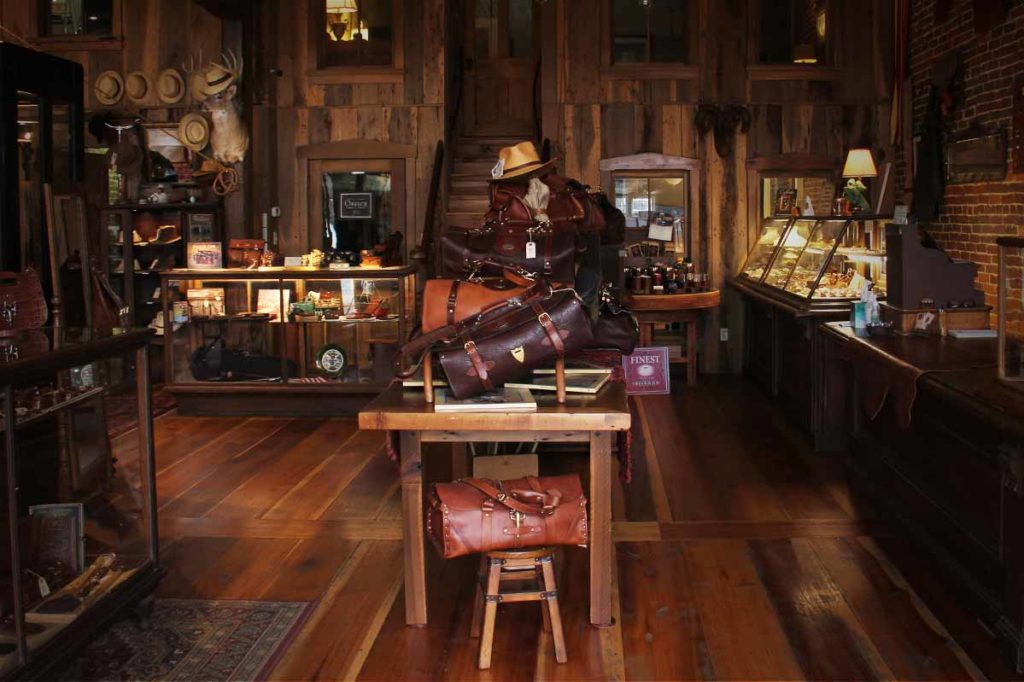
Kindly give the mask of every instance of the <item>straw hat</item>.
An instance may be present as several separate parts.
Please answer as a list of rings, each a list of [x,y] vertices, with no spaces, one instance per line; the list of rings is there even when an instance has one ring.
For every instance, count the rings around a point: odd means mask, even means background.
[[[192,111],[184,116],[179,123],[178,134],[181,141],[185,146],[194,151],[201,151],[207,144],[209,140],[209,125],[205,117],[200,114]]]
[[[157,93],[161,102],[167,104],[172,105],[181,101],[185,94],[186,88],[184,80],[178,71],[173,68],[169,68],[162,71],[159,75],[157,81]]]
[[[203,91],[206,96],[210,96],[215,95],[225,90],[233,84],[237,78],[237,72],[220,63],[211,63],[205,72],[203,78]]]
[[[499,160],[492,170],[491,174],[494,181],[508,179],[547,170],[554,166],[556,159],[552,159],[546,162],[542,161],[533,143],[526,141],[511,147],[502,148],[499,152]]]
[[[109,70],[100,74],[94,84],[94,95],[97,101],[104,105],[109,106],[115,105],[124,97],[124,83],[121,76],[117,71]]]
[[[129,74],[125,80],[125,90],[127,97],[132,103],[139,104],[145,103],[149,98],[153,90],[151,79],[149,75],[141,71],[136,71]]]

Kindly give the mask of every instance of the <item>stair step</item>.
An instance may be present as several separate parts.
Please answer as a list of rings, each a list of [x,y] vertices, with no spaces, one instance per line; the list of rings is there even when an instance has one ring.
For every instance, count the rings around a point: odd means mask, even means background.
[[[450,196],[448,202],[448,209],[453,212],[464,213],[473,212],[482,217],[489,207],[489,201],[486,196],[482,197]]]
[[[451,195],[485,196],[489,195],[489,184],[486,180],[482,180],[474,178],[457,178],[453,176],[450,183]]]
[[[477,212],[466,212],[446,211],[444,218],[444,223],[446,227],[478,227],[483,221],[483,217],[481,213]]]
[[[456,160],[453,164],[453,175],[475,176],[486,180],[490,175],[491,170],[494,165],[495,161],[468,161]]]
[[[520,138],[463,138],[453,143],[453,157],[458,158],[492,158],[496,159],[501,148],[512,146],[524,140]]]

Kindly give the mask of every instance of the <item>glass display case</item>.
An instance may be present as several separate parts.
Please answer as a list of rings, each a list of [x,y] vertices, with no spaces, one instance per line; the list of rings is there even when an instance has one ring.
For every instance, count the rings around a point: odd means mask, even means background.
[[[2,460],[4,498],[0,518],[0,677],[19,676],[31,679],[54,679],[52,672],[74,641],[81,641],[120,608],[144,602],[159,578],[152,428],[146,349],[151,330],[95,330],[67,328],[24,330],[0,337],[0,385],[3,391],[0,421],[4,452]],[[145,415],[137,432],[137,445],[124,438],[111,445],[106,414],[109,400],[141,406],[137,414]],[[133,354],[137,371],[129,370]]]
[[[245,387],[309,393],[331,391],[372,393],[383,389],[394,376],[393,362],[399,347],[407,338],[414,324],[415,270],[411,267],[337,269],[289,268],[178,270],[161,273],[164,319],[173,321],[164,331],[165,370],[170,389],[180,396],[196,391],[208,395],[217,390],[237,394]]]
[[[736,281],[776,294],[781,293],[802,304],[819,304],[826,307],[833,303],[845,306],[852,300],[859,298],[866,281],[870,280],[878,294],[884,297],[886,289],[886,272],[884,224],[888,218],[871,215],[849,216],[808,216],[794,217],[770,217],[765,219],[757,242],[749,254]]]

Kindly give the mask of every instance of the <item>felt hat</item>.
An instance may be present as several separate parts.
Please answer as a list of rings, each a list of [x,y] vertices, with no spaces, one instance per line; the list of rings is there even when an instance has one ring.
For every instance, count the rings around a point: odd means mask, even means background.
[[[203,102],[207,97],[205,89],[205,75],[201,72],[190,73],[188,80],[188,84],[189,92],[194,102]]]
[[[194,151],[201,151],[207,144],[209,140],[209,125],[205,117],[198,113],[194,112],[190,112],[183,117],[179,123],[178,131],[178,135],[181,141],[185,146]]]
[[[556,159],[552,159],[546,162],[542,160],[533,143],[529,141],[525,141],[511,147],[502,148],[499,152],[499,159],[491,173],[493,181],[508,179],[527,175],[550,169],[556,163]]]
[[[185,96],[186,88],[184,80],[178,71],[173,68],[169,68],[162,71],[159,75],[157,81],[157,93],[159,98],[162,103],[171,105],[176,104]]]
[[[116,105],[124,97],[124,83],[121,76],[117,71],[109,70],[100,74],[94,84],[94,95],[97,101],[106,106]]]
[[[149,242],[156,244],[166,244],[175,243],[182,240],[178,227],[172,224],[158,225],[156,236]]]
[[[141,104],[146,103],[149,99],[153,90],[151,79],[149,75],[141,71],[136,71],[129,74],[125,80],[125,92],[130,102],[137,104]]]

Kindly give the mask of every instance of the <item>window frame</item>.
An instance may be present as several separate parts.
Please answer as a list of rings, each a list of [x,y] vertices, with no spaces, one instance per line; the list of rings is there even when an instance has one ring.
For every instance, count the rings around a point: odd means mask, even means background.
[[[826,22],[826,31],[823,50],[824,61],[816,64],[772,63],[760,61],[761,35],[761,18],[765,0],[750,3],[748,15],[748,38],[747,71],[750,80],[790,80],[839,81],[842,77],[842,71],[837,63],[836,36],[836,3],[832,0],[825,0]]]
[[[326,34],[326,0],[307,0],[308,13],[311,19],[309,22],[308,59],[309,68],[306,74],[308,80],[315,84],[358,83],[402,83],[405,75],[404,60],[404,0],[390,0],[392,4],[392,64],[387,66],[376,65],[356,66],[326,66],[324,62]]]
[[[695,0],[690,0],[689,5],[688,29],[689,33],[687,61],[663,62],[654,61],[623,63],[615,63],[612,57],[613,35],[612,17],[613,15],[612,0],[605,0],[600,3],[601,17],[601,54],[602,74],[605,78],[636,80],[669,79],[699,79],[698,57],[702,52],[702,33],[700,29],[700,3]]]
[[[51,0],[36,0],[31,6],[31,10],[34,14],[32,24],[35,28],[35,36],[28,41],[42,50],[51,52],[121,50],[124,44],[124,0],[112,0],[111,35],[107,36],[89,35],[46,35],[45,22]]]

